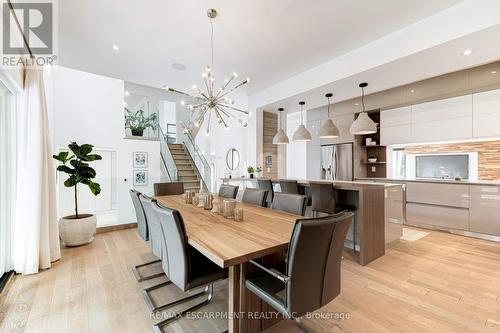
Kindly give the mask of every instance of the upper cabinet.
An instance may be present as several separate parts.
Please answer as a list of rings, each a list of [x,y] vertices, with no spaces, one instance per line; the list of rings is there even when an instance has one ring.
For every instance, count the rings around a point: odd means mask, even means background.
[[[419,104],[412,106],[412,132],[411,137],[413,143],[422,143],[436,141],[467,139],[472,138],[472,94],[463,96],[451,98],[425,103]]]
[[[500,136],[500,89],[488,91],[423,103],[389,110],[381,111],[381,145],[388,145],[414,143],[425,143],[438,141],[459,140],[466,140],[476,138],[490,138]]]
[[[473,137],[478,138],[500,136],[500,89],[495,90],[484,92],[473,94]]]
[[[381,145],[386,146],[404,143],[411,142],[411,106],[408,106],[385,111],[381,112],[380,131],[380,137]]]

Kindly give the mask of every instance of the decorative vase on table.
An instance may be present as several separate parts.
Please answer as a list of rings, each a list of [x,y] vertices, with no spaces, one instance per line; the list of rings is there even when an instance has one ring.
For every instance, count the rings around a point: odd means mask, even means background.
[[[96,176],[96,171],[87,163],[103,159],[100,155],[92,154],[93,146],[89,144],[78,145],[75,141],[67,145],[72,153],[71,156],[69,151],[63,151],[52,157],[62,163],[57,168],[58,171],[63,172],[70,176],[64,181],[64,185],[69,188],[74,187],[75,209],[75,214],[73,215],[62,217],[59,222],[59,236],[66,246],[77,246],[87,244],[93,241],[96,230],[96,217],[92,214],[80,214],[78,211],[78,184],[82,184],[88,187],[93,194],[97,196],[101,192],[100,185],[92,181]]]

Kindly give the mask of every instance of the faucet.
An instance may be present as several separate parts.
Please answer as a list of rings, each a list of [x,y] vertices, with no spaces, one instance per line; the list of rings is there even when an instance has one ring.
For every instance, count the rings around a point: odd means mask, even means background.
[[[439,168],[441,172],[441,179],[446,179],[450,178],[449,174],[445,173],[444,169],[445,170],[446,169],[442,166]]]

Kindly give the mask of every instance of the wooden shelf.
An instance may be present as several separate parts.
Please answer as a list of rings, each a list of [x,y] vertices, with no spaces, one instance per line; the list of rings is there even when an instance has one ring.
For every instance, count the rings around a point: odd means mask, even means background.
[[[386,164],[386,162],[362,162],[362,163],[367,165],[376,164]]]
[[[360,147],[365,148],[372,148],[381,147],[385,147],[387,146],[377,145],[370,145],[368,146],[364,145]]]

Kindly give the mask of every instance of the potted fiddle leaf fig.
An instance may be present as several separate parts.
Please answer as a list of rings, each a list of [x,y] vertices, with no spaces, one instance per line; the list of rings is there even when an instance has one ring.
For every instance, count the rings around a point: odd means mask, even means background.
[[[125,116],[125,127],[130,129],[133,136],[143,136],[144,130],[150,127],[153,131],[156,130],[158,123],[158,113],[153,113],[146,118],[144,111],[141,109],[134,112],[131,111],[127,108],[125,108],[126,113]]]
[[[59,221],[59,234],[62,241],[68,246],[76,246],[86,244],[93,241],[96,230],[96,216],[92,214],[81,214],[78,210],[78,185],[87,186],[96,197],[101,191],[100,185],[93,181],[96,176],[96,172],[88,163],[103,159],[100,155],[92,153],[93,145],[88,144],[78,145],[75,141],[68,145],[69,151],[65,151],[61,152],[57,155],[53,155],[54,159],[58,160],[61,164],[57,167],[57,171],[65,173],[69,176],[64,182],[65,187],[74,189],[75,214],[63,217]]]

